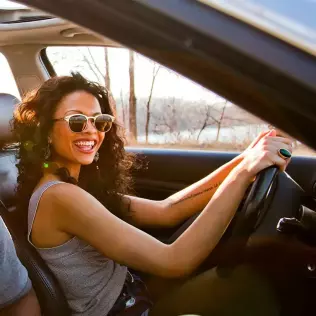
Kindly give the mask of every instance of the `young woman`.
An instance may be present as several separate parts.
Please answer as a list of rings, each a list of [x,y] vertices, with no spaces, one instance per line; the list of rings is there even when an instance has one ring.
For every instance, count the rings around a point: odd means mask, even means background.
[[[209,302],[211,297],[215,298],[220,288],[228,295],[230,285],[214,283],[213,272],[189,282],[169,297],[151,307],[148,299],[142,300],[145,289],[141,281],[130,273],[128,268],[167,278],[178,278],[190,275],[214,249],[234,215],[249,185],[259,171],[274,164],[284,170],[289,160],[280,154],[280,148],[291,153],[291,140],[277,136],[274,131],[260,135],[244,153],[196,183],[162,201],[153,201],[129,195],[132,181],[130,170],[133,164],[133,157],[125,152],[121,128],[116,121],[106,91],[101,85],[87,81],[79,73],[71,76],[57,77],[48,80],[39,88],[26,96],[15,111],[13,128],[19,142],[17,199],[20,213],[28,224],[27,235],[30,243],[34,246],[58,279],[64,291],[73,315],[148,315],[177,315],[181,313],[196,312],[214,313],[217,307]],[[172,244],[167,245],[138,229],[148,226],[168,227],[176,225],[203,209],[202,212],[192,225]],[[192,288],[203,289],[208,296],[203,302],[193,295]],[[239,291],[243,293],[240,279],[246,272],[242,268],[236,275]],[[253,285],[249,292],[256,292]],[[191,294],[184,294],[186,287]],[[212,295],[212,286],[217,289]]]

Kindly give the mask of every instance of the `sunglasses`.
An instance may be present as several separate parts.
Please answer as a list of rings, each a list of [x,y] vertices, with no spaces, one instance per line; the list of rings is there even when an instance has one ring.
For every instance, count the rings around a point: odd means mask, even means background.
[[[58,119],[54,119],[54,121],[64,121],[68,122],[68,125],[71,131],[75,133],[79,133],[84,131],[87,127],[89,119],[93,125],[99,132],[103,132],[105,133],[109,131],[110,130],[115,119],[113,116],[106,114],[101,114],[96,116],[90,117],[83,114],[74,114]]]

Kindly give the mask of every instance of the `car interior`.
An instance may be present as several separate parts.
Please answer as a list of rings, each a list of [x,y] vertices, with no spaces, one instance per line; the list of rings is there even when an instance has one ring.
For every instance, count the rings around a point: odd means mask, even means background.
[[[56,73],[47,56],[45,48],[55,46],[129,47],[186,76],[286,131],[292,136],[311,147],[316,148],[316,112],[314,98],[316,94],[316,56],[305,50],[280,39],[200,1],[175,1],[171,4],[164,1],[106,1],[82,1],[75,10],[71,10],[67,1],[19,1],[38,9],[0,10],[0,51],[7,59],[21,97]],[[259,175],[249,189],[232,223],[218,245],[201,270],[211,266],[225,272],[243,261],[252,262],[270,278],[277,292],[282,308],[282,315],[315,315],[314,295],[316,288],[316,158],[311,156],[294,156],[286,173],[278,173],[276,168],[267,169]],[[237,155],[232,152],[135,147],[131,146],[126,148],[146,161],[146,168],[135,170],[135,193],[139,196],[156,200],[163,199],[205,176]],[[43,315],[70,315],[66,299],[55,277],[35,250],[28,243],[15,220],[14,214],[16,201],[14,196],[17,177],[15,151],[7,146],[0,151],[0,213],[14,238],[18,255],[28,271],[40,303]],[[17,97],[8,93],[0,93],[0,141],[1,145],[14,142],[10,130],[10,122],[15,105],[19,102]],[[173,241],[193,222],[192,218],[178,227],[165,229],[153,229],[147,232],[166,243]]]

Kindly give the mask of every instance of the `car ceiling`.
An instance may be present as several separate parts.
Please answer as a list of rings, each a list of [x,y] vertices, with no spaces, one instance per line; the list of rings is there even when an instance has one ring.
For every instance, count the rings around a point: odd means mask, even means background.
[[[23,0],[19,2],[64,18],[101,34],[167,66],[192,79],[238,105],[287,132],[299,140],[316,149],[316,112],[315,104],[316,94],[316,62],[315,57],[261,31],[219,11],[194,0],[175,0],[171,1],[151,0],[110,0],[106,1],[92,0],[83,0],[76,2],[76,10],[73,9],[73,3],[66,0],[43,1],[39,0]]]
[[[111,40],[97,35],[90,31],[71,23],[58,18],[53,18],[52,20],[47,20],[28,22],[13,24],[0,24],[0,46],[28,44],[61,45],[101,45],[117,46],[118,44]]]

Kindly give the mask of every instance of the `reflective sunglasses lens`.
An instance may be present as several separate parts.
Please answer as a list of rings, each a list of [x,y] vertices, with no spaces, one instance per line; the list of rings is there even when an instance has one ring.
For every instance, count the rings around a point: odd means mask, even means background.
[[[95,126],[98,131],[103,132],[108,132],[111,128],[112,124],[112,120],[110,116],[106,115],[99,115],[95,120]]]
[[[71,131],[76,132],[82,132],[84,129],[86,125],[87,121],[86,117],[82,115],[75,115],[71,117],[70,116],[69,122],[69,126],[71,130]]]

